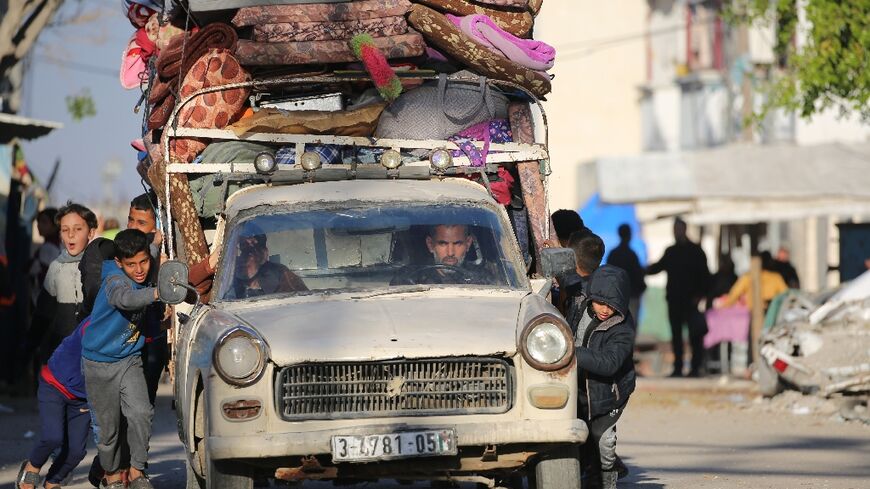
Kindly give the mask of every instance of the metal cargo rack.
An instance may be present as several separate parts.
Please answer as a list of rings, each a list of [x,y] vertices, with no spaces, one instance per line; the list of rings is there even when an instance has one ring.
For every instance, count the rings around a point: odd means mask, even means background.
[[[482,167],[471,166],[468,156],[451,157],[452,164],[445,169],[431,165],[429,155],[436,150],[454,151],[459,149],[457,144],[448,140],[418,140],[344,136],[267,133],[245,133],[240,135],[231,130],[177,127],[178,112],[199,95],[238,88],[264,88],[288,85],[365,82],[367,78],[351,76],[314,76],[306,77],[276,78],[210,87],[196,91],[176,105],[162,136],[163,148],[169,148],[170,139],[183,137],[206,138],[216,141],[247,141],[280,146],[295,145],[296,164],[279,166],[267,176],[258,173],[253,164],[206,161],[197,164],[173,163],[169,151],[163,151],[167,174],[182,173],[206,174],[211,173],[231,174],[235,178],[251,177],[269,180],[276,183],[295,183],[342,179],[371,178],[439,178],[445,176],[494,172],[501,164],[534,161],[541,162],[542,176],[549,174],[548,165],[546,115],[540,102],[535,96],[517,84],[496,80],[487,80],[488,85],[516,90],[538,107],[541,115],[544,143],[490,143],[487,165]],[[379,163],[327,164],[314,169],[305,169],[300,162],[307,146],[320,144],[360,148],[373,148],[397,151],[403,161],[395,168],[388,168]],[[407,153],[415,150],[429,151],[427,155],[414,161],[406,161]],[[448,81],[472,84],[480,83],[476,78],[449,76]],[[403,77],[403,79],[438,80],[436,76]],[[484,148],[484,141],[475,141],[475,147]]]
[[[223,180],[263,182],[273,184],[302,184],[310,182],[363,179],[437,179],[452,176],[493,174],[504,164],[517,164],[520,171],[520,183],[528,207],[534,208],[537,219],[542,221],[532,229],[537,251],[549,234],[549,221],[546,206],[546,179],[550,172],[547,145],[547,117],[540,100],[520,85],[507,81],[487,79],[487,85],[504,89],[527,107],[527,117],[531,124],[531,135],[514,134],[514,139],[526,139],[522,142],[489,144],[486,166],[472,166],[467,156],[449,157],[450,165],[440,166],[432,164],[432,156],[437,152],[450,154],[460,147],[450,140],[420,140],[324,135],[249,132],[238,134],[231,130],[177,127],[178,114],[183,107],[197,97],[205,94],[239,88],[265,89],[286,86],[356,83],[372,83],[367,75],[323,75],[300,77],[279,77],[211,87],[198,90],[176,104],[162,134],[164,180],[163,184],[165,212],[172,216],[170,192],[171,175],[204,174],[220,174]],[[209,139],[213,141],[248,141],[278,147],[291,145],[295,146],[295,164],[276,164],[273,171],[259,173],[253,163],[235,163],[208,161],[195,164],[172,162],[170,139],[183,137]],[[351,148],[354,156],[351,163],[302,165],[307,146],[325,144]],[[356,162],[356,151],[363,147],[397,152],[400,164],[393,166],[377,163]],[[450,82],[480,84],[479,78],[453,75],[446,77]],[[422,81],[439,80],[437,75],[418,75],[404,73],[400,78]],[[172,236],[169,232],[166,242],[169,254],[174,257]],[[473,141],[479,150],[484,147],[484,141]],[[538,181],[527,188],[525,182],[531,179]],[[539,109],[536,115],[530,110],[533,105]],[[484,185],[489,187],[488,178],[481,178]],[[417,156],[408,156],[413,151]],[[183,187],[188,187],[185,178]]]

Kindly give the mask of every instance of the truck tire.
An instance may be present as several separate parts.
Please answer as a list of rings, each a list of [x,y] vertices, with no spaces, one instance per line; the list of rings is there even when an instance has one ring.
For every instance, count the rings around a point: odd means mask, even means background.
[[[758,377],[757,381],[760,393],[765,397],[772,397],[783,391],[783,385],[778,374],[767,362],[764,358],[761,358],[758,363]]]
[[[552,453],[538,461],[535,467],[534,474],[534,485],[535,489],[576,489],[580,488],[581,473],[579,457],[577,447],[562,449]]]
[[[253,477],[245,473],[244,468],[240,465],[225,461],[218,461],[211,459],[207,451],[207,471],[205,489],[253,489]]]

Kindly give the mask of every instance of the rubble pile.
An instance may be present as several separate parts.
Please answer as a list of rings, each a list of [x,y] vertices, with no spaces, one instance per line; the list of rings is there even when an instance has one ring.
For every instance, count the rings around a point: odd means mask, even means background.
[[[155,0],[124,0],[128,18],[135,29],[123,57],[120,76],[123,87],[142,90],[143,134],[133,144],[139,151],[138,172],[155,189],[162,189],[165,178],[164,158],[177,163],[251,163],[254,155],[269,151],[279,165],[298,165],[302,160],[297,144],[272,144],[268,141],[224,141],[206,137],[177,137],[178,129],[228,129],[238,136],[254,133],[320,135],[419,140],[448,140],[454,143],[451,155],[474,167],[486,168],[490,144],[532,141],[531,119],[511,105],[528,106],[549,92],[555,49],[530,36],[543,0],[323,0],[190,0],[177,5]],[[185,236],[197,234],[198,221],[214,218],[213,197],[206,194],[215,187],[181,175],[170,197],[179,210],[179,225]],[[325,143],[304,146],[317,165],[379,163],[387,150]],[[516,169],[509,164],[489,172],[484,183],[498,202],[519,211],[524,206]],[[194,238],[185,241],[189,258],[203,258],[205,241]],[[424,161],[431,156],[432,149],[400,152],[401,162]],[[528,237],[519,233],[520,245],[528,244]],[[235,84],[233,89],[214,88]]]

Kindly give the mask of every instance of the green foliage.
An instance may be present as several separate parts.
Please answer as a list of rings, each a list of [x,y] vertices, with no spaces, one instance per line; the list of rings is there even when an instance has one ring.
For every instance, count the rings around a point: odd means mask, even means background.
[[[802,117],[809,118],[814,114],[828,108],[838,109],[841,114],[856,113],[866,120],[870,120],[870,108],[867,103],[870,96],[870,0],[805,0],[807,33],[798,33],[797,0],[744,0],[739,7],[732,6],[733,18],[749,22],[776,20],[778,29],[775,52],[783,62],[783,69],[777,73],[765,89],[768,95],[768,101],[761,111],[765,113],[775,107],[794,110]],[[798,51],[794,41],[798,35],[806,39],[804,44]]]
[[[78,122],[88,117],[92,117],[96,115],[96,109],[94,101],[88,89],[85,89],[77,94],[65,96],[65,100],[67,105],[67,109],[74,121]]]

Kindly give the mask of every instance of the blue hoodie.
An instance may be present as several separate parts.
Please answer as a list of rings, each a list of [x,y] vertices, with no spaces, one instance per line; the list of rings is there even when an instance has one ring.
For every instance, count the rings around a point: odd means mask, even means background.
[[[85,383],[82,371],[81,361],[82,353],[82,338],[90,320],[86,318],[76,329],[61,342],[49,359],[46,367],[43,367],[41,374],[42,378],[57,389],[68,398],[86,399]]]
[[[86,329],[82,342],[82,356],[88,360],[100,362],[115,362],[133,355],[139,354],[144,344],[144,336],[140,334],[140,324],[146,306],[154,301],[154,288],[141,286],[126,276],[113,259],[103,263],[102,274],[102,284],[96,297],[91,316],[91,325]]]

